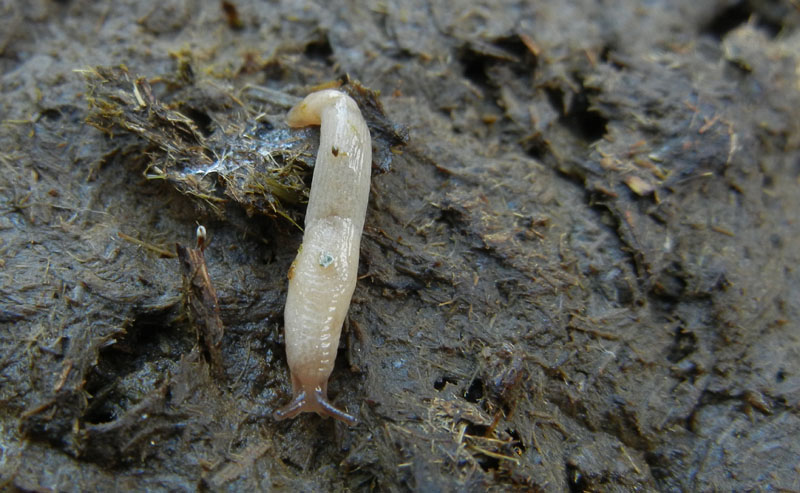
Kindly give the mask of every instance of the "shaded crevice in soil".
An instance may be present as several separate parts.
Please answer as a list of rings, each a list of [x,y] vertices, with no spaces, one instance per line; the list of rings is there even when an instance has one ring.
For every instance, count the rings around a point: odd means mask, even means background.
[[[48,10],[45,1],[11,6],[0,13],[1,88],[10,110],[0,130],[0,263],[1,432],[5,450],[1,485],[27,489],[68,489],[56,473],[80,479],[85,490],[113,488],[359,490],[610,489],[741,490],[761,487],[788,488],[797,455],[798,355],[796,332],[797,228],[787,211],[797,210],[798,128],[796,118],[797,10],[788,2],[654,2],[646,12],[633,2],[618,2],[612,10],[593,1],[452,5],[408,1],[361,11],[338,5],[264,5],[248,1],[209,4],[124,2],[114,9],[73,1]],[[317,84],[342,82],[359,97],[357,78],[368,87],[359,98],[375,139],[376,172],[362,247],[360,277],[331,384],[331,397],[361,418],[354,429],[311,415],[276,424],[269,416],[290,390],[280,331],[285,277],[302,233],[287,220],[258,217],[266,201],[212,215],[191,196],[141,175],[172,150],[132,137],[102,135],[84,124],[86,87],[72,69],[129,66],[130,81],[115,88],[140,112],[136,89],[150,111],[186,121],[221,156],[243,142],[293,138],[307,167],[313,163],[315,133],[288,131],[282,122],[287,107]],[[199,222],[214,235],[206,257],[226,331],[220,347],[224,375],[216,377],[196,350],[192,325],[176,315],[181,282],[176,263],[157,252],[190,242]],[[302,198],[286,205],[287,217],[302,220]],[[214,152],[203,151],[192,164],[217,160]]]
[[[751,0],[741,0],[733,2],[727,2],[730,4],[718,11],[701,29],[701,33],[710,35],[720,41],[730,32],[750,21],[754,20],[756,25],[774,38],[783,28],[780,17],[776,17],[782,10],[784,15],[791,13],[779,2],[755,2]]]

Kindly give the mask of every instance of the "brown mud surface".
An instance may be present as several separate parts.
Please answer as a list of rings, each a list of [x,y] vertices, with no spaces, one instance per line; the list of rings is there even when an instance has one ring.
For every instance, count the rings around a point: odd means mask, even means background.
[[[358,6],[350,2],[164,1],[0,0],[0,488],[25,491],[264,491],[800,491],[800,158],[800,7],[796,1],[691,0],[397,1]],[[374,136],[375,165],[358,282],[330,385],[331,400],[360,419],[354,428],[312,414],[277,423],[271,413],[291,397],[281,329],[287,272],[300,243],[302,218],[318,131],[289,131],[282,121],[289,106],[315,87],[341,83],[359,100]],[[205,250],[195,247],[195,231],[201,223],[208,231]]]

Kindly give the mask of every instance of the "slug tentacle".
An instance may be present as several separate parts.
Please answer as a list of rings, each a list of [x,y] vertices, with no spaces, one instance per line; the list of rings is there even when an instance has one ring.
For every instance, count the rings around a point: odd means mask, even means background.
[[[298,392],[294,392],[294,397],[287,405],[275,411],[273,415],[276,420],[290,419],[304,412],[315,412],[320,415],[326,416],[340,420],[352,426],[357,423],[356,418],[332,405],[327,399],[326,393],[326,389],[318,387],[310,390],[302,389]]]
[[[356,103],[348,96],[336,90],[324,90],[311,94],[290,110],[287,119],[289,126],[321,125],[319,150],[314,168],[312,183],[306,214],[303,243],[290,270],[289,285],[284,315],[287,359],[291,372],[294,398],[288,405],[274,413],[276,419],[291,418],[302,412],[313,412],[341,420],[351,425],[356,423],[355,418],[333,406],[327,399],[327,381],[333,368],[342,326],[356,284],[360,243],[367,207],[371,169],[371,143],[369,131]]]

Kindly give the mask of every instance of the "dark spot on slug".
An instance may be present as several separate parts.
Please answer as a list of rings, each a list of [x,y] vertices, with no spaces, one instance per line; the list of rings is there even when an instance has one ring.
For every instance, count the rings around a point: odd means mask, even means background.
[[[331,151],[334,157],[338,156],[339,152],[338,148],[334,146],[332,146]]]

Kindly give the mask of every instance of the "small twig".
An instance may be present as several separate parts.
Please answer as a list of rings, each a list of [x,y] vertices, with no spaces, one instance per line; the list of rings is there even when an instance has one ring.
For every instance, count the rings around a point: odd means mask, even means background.
[[[143,241],[126,234],[122,232],[118,232],[118,236],[122,239],[137,245],[158,254],[164,258],[175,258],[176,254],[171,251]]]
[[[222,363],[221,346],[224,333],[224,326],[221,320],[218,299],[217,295],[209,275],[204,254],[207,243],[207,236],[206,229],[203,225],[197,227],[196,238],[196,248],[186,248],[179,244],[175,244],[182,272],[184,291],[184,307],[197,332],[198,340],[204,345],[213,367],[219,376],[224,376],[224,368]]]
[[[469,448],[477,452],[490,457],[502,460],[506,460],[511,461],[518,465],[519,465],[519,459],[509,456],[504,455],[484,449],[475,445],[470,445]]]

